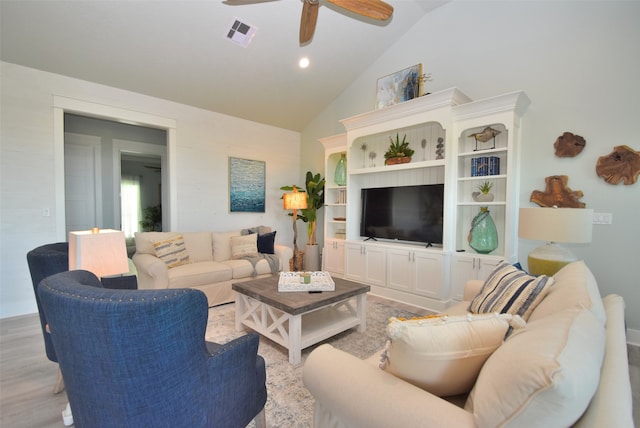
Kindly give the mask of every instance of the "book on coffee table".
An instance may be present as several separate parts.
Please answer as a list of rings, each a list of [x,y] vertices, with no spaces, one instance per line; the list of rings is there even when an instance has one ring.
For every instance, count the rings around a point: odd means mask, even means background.
[[[278,283],[278,291],[283,292],[297,292],[320,291],[335,291],[335,284],[329,273],[324,271],[316,271],[312,272],[280,272],[280,275]]]

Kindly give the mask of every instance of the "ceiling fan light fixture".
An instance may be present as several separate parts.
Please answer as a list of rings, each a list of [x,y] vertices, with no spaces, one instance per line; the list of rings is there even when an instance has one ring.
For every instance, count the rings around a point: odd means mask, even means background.
[[[391,5],[382,0],[324,0],[339,7],[361,16],[376,20],[385,21],[391,19],[394,9]],[[320,0],[301,0],[303,7],[300,21],[299,42],[301,46],[309,44],[313,38],[318,17],[318,11],[320,4]],[[224,0],[223,3],[233,5],[249,4],[267,2],[275,0]],[[227,37],[231,39],[232,30]]]
[[[299,67],[305,69],[303,68],[307,68],[310,64],[310,61],[308,57],[304,57],[299,60]]]

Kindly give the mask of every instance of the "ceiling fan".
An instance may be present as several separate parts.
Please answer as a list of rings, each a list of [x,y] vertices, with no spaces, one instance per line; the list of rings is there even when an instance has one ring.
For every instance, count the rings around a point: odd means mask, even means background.
[[[393,11],[393,7],[381,0],[326,0],[337,6],[359,15],[369,18],[383,21],[389,19],[392,15]],[[320,5],[319,0],[303,0],[303,6],[300,26],[299,41],[301,45],[307,43],[312,39],[316,25],[318,13],[318,9]],[[235,5],[264,2],[265,0],[225,0],[224,4]]]

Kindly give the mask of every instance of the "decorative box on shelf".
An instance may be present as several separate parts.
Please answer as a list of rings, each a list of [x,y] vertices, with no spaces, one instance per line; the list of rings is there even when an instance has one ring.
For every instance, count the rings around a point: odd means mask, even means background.
[[[330,291],[335,291],[335,284],[329,273],[324,271],[317,271],[313,272],[280,272],[278,287],[278,292],[287,292]]]

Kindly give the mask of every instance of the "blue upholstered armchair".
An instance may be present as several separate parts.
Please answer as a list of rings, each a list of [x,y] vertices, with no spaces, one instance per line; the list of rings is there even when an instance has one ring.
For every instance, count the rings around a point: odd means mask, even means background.
[[[42,280],[38,292],[64,378],[76,427],[244,427],[255,418],[257,427],[264,426],[264,407],[267,395],[264,359],[257,354],[259,338],[254,332],[222,345],[207,343],[204,339],[208,313],[206,295],[193,289],[139,290],[102,289],[99,279],[89,272],[80,270],[60,273]]]
[[[32,250],[27,253],[27,260],[31,276],[39,314],[42,331],[45,345],[45,349],[48,359],[54,362],[58,361],[50,336],[46,331],[47,320],[42,310],[41,304],[37,292],[38,285],[44,278],[61,272],[68,271],[68,242],[60,242],[43,245]]]

